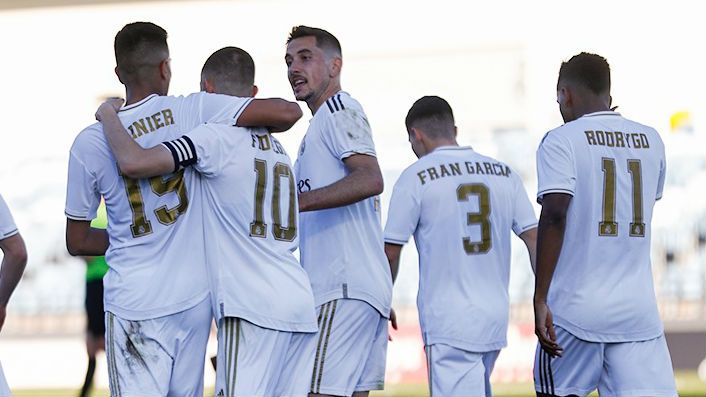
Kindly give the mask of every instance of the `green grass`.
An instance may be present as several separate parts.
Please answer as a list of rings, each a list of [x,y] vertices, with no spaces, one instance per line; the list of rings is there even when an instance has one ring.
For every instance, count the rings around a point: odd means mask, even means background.
[[[706,383],[702,382],[697,376],[695,372],[676,372],[676,380],[680,397],[702,397],[706,396]],[[428,396],[427,386],[423,384],[421,385],[391,385],[387,387],[385,391],[371,393],[371,397],[423,397]],[[520,397],[535,396],[532,383],[519,383],[517,384],[502,384],[494,385],[493,389],[495,397]],[[78,388],[74,390],[37,389],[39,390],[17,390],[13,391],[13,397],[75,397],[78,393]],[[95,390],[91,397],[109,397],[108,390]],[[212,390],[207,390],[205,396],[213,396]],[[590,396],[598,396],[595,393]]]

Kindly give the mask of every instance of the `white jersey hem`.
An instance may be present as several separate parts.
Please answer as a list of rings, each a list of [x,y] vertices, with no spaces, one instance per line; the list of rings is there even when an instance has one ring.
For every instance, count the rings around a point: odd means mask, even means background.
[[[105,311],[113,314],[122,319],[132,321],[139,321],[159,318],[188,310],[203,302],[204,300],[209,299],[209,291],[205,291],[187,300],[174,304],[156,309],[140,310],[135,310],[123,308],[105,301]]]
[[[450,338],[435,336],[437,337],[427,337],[425,341],[425,345],[444,344],[464,351],[476,353],[484,353],[499,350],[507,346],[507,341],[505,340],[482,344],[474,343]]]
[[[563,328],[577,338],[588,342],[603,343],[611,343],[634,342],[645,341],[658,338],[664,334],[663,326],[661,324],[657,327],[637,332],[621,333],[611,333],[588,330],[582,328],[572,323],[559,315],[554,314],[554,324]]]
[[[386,306],[380,302],[377,298],[368,293],[349,288],[346,297],[341,290],[330,291],[324,294],[315,294],[315,306],[318,307],[324,304],[337,299],[352,299],[364,301],[380,313],[382,317],[389,318],[390,306]]]
[[[308,322],[290,322],[262,316],[247,310],[237,308],[229,309],[224,308],[222,313],[219,313],[219,320],[226,317],[237,318],[243,319],[262,328],[285,332],[310,333],[314,333],[318,332],[318,325],[313,316],[314,312],[312,309],[312,321]]]

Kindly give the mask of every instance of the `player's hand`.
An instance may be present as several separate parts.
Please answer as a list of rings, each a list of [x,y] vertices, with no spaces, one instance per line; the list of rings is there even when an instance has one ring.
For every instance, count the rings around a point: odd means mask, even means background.
[[[96,119],[99,121],[103,121],[105,115],[110,114],[117,114],[117,112],[122,106],[124,102],[123,98],[111,97],[101,104],[95,114]]]
[[[534,301],[535,327],[535,333],[537,336],[540,344],[545,351],[553,357],[558,356],[560,357],[563,353],[563,349],[556,342],[556,336],[553,324],[553,319],[551,311],[546,302],[542,301]]]
[[[389,318],[391,325],[394,330],[398,330],[398,327],[396,313],[391,307]],[[391,335],[392,334],[388,333],[388,340],[391,341],[393,340]]]

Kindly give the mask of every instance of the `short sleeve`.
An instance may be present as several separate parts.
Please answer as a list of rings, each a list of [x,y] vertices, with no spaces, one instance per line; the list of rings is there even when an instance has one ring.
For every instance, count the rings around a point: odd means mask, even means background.
[[[513,171],[514,195],[513,222],[512,227],[514,233],[519,236],[526,231],[537,227],[537,219],[532,205],[520,178]]]
[[[0,196],[0,240],[10,237],[18,233],[18,230],[14,222],[14,220],[7,205],[2,196]]]
[[[225,146],[222,137],[223,130],[213,126],[203,125],[189,132],[185,135],[190,138],[194,146],[196,152],[197,160],[194,167],[198,172],[207,177],[211,177],[217,175],[222,168],[226,159]],[[228,128],[223,125],[222,128]],[[234,130],[233,133],[238,133]]]
[[[222,124],[235,125],[242,113],[253,99],[226,95],[205,93],[204,92],[192,94],[188,97],[190,109],[185,113],[188,114],[198,115],[198,118],[192,121],[186,128],[192,128],[204,123],[217,123]]]
[[[75,148],[72,148],[69,159],[66,202],[65,209],[65,214],[69,219],[85,221],[90,221],[96,217],[97,209],[100,203],[100,195],[97,185],[97,180],[94,174],[89,170],[76,152]]]
[[[544,138],[537,151],[537,164],[538,186],[537,201],[541,203],[544,195],[551,193],[561,193],[568,194],[573,196],[575,192],[576,174],[571,146],[570,143],[561,137],[555,132],[550,132]]]
[[[365,115],[362,111],[352,108],[347,108],[334,112],[329,119],[328,126],[323,135],[324,142],[338,159],[342,160],[354,154],[360,154],[376,156],[371,128]]]
[[[412,184],[414,182],[410,178],[406,178],[404,173],[397,182],[394,187],[390,203],[384,234],[384,239],[386,243],[401,245],[407,243],[411,235],[416,231],[421,214],[421,201],[419,187]]]
[[[659,175],[656,194],[656,200],[660,200],[662,197],[666,174],[666,162],[665,158],[664,153],[662,153],[662,157],[660,162],[660,166]]]

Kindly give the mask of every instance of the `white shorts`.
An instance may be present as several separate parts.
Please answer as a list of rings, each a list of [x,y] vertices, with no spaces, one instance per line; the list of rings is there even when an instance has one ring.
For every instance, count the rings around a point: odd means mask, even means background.
[[[11,397],[11,391],[7,382],[5,378],[3,369],[2,368],[1,363],[0,366],[0,397]]]
[[[217,369],[215,395],[226,397],[240,396],[247,397],[306,397],[308,393],[309,375],[312,369],[316,344],[316,333],[289,332],[263,328],[240,318],[225,317],[220,320],[218,331],[218,342]]]
[[[210,299],[204,299],[201,303],[185,311],[154,319],[134,321],[122,319],[106,311],[106,353],[108,365],[110,393],[112,397],[156,397],[160,396],[175,397],[188,397],[203,396],[203,379],[205,356],[212,318]]]
[[[664,336],[645,341],[614,343],[591,342],[579,339],[564,329],[555,325],[557,342],[563,349],[563,356],[551,358],[538,344],[534,365],[534,376],[535,390],[540,393],[559,396],[574,395],[585,396],[597,389],[601,397],[637,396],[646,397],[677,397],[671,360]]]
[[[317,308],[319,327],[313,374],[310,383],[310,393],[340,396],[350,396],[355,391],[383,390],[388,336],[387,320],[374,308],[364,301],[352,299],[339,299],[323,304]]]
[[[490,376],[500,351],[498,350],[487,352],[470,352],[444,344],[433,344],[425,346],[425,351],[427,358],[428,377],[430,396],[449,397],[492,397],[490,381]]]

